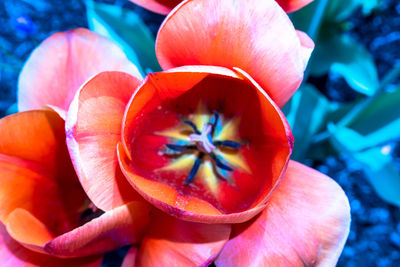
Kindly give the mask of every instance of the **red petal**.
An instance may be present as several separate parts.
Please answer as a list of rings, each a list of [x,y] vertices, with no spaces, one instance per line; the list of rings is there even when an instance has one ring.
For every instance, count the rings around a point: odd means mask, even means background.
[[[230,225],[214,224],[202,224],[182,221],[166,215],[160,212],[151,225],[149,231],[143,239],[141,243],[137,257],[137,266],[144,266],[148,267],[157,266],[207,266],[213,262],[229,238],[231,227]]]
[[[233,238],[227,243],[216,262],[217,266],[335,266],[349,232],[350,220],[350,210],[348,201],[342,189],[330,178],[316,171],[297,162],[291,161],[288,166],[286,175],[272,196],[266,209],[257,217],[251,221],[240,225],[234,225],[234,231]]]
[[[238,69],[234,71],[222,67],[195,66],[180,68],[161,73],[152,74],[148,76],[133,97],[126,111],[123,126],[123,142],[119,147],[118,152],[121,168],[130,183],[144,198],[165,212],[184,220],[215,223],[234,223],[243,222],[254,216],[265,206],[270,194],[284,171],[292,148],[292,138],[290,129],[282,113],[256,83],[245,73]],[[197,107],[200,102],[206,103],[210,108],[228,116],[242,115],[238,128],[238,134],[243,136],[243,140],[247,140],[243,153],[250,167],[250,172],[240,171],[231,173],[235,186],[220,178],[216,183],[219,187],[213,192],[207,189],[202,179],[194,180],[192,187],[184,183],[188,174],[187,170],[173,171],[163,171],[161,168],[169,164],[173,159],[159,152],[168,140],[154,133],[167,129],[181,117]]]
[[[93,267],[100,266],[102,261],[102,256],[97,256],[93,257],[73,259],[63,259],[57,258],[39,253],[34,252],[25,248],[20,245],[9,236],[3,225],[0,225],[0,261],[2,266],[7,267],[24,266],[28,267],[45,266],[70,267],[68,266],[85,267]]]
[[[134,3],[150,10],[157,13],[164,14],[168,14],[175,6],[179,4],[183,0],[129,0]],[[313,1],[314,0],[276,0],[281,7],[287,12],[293,12],[299,9]]]
[[[23,110],[38,109],[47,104],[55,106],[63,110],[67,110],[78,88],[90,77],[102,71],[111,70],[116,70],[128,72],[137,77],[140,77],[138,70],[133,64],[129,62],[122,50],[110,41],[103,37],[86,29],[81,28],[70,31],[55,33],[43,42],[39,47],[34,50],[24,67],[19,77],[18,102],[19,110]]]
[[[281,7],[287,12],[293,12],[299,9],[312,2],[314,0],[276,0]]]
[[[66,125],[67,137],[67,142],[74,165],[84,189],[94,204],[102,210],[110,210],[123,204],[136,199],[139,197],[127,182],[119,169],[116,151],[116,145],[121,139],[121,125],[126,104],[136,88],[141,83],[138,79],[128,74],[120,72],[103,72],[90,79],[78,92],[68,112]]]
[[[101,253],[115,249],[121,246],[138,242],[142,236],[150,221],[150,211],[151,207],[147,203],[139,201],[135,201],[125,205],[114,209],[105,213],[101,216],[89,222],[82,226],[60,236],[47,243],[44,247],[45,251],[53,255],[62,256],[83,256]]]
[[[157,13],[165,15],[169,13],[175,6],[179,4],[182,0],[129,0],[132,2],[145,8]]]
[[[239,67],[252,76],[279,106],[283,106],[300,85],[306,65],[303,50],[297,34],[290,20],[284,12],[274,0],[239,1],[231,0],[218,1],[212,0],[197,0],[195,1],[185,1],[168,16],[161,27],[157,38],[156,47],[157,57],[163,69],[187,65],[212,65],[230,68]]]

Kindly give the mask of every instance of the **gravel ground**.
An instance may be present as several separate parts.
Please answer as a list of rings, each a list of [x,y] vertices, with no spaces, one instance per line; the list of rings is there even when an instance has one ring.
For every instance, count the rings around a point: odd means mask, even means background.
[[[339,157],[331,157],[319,162],[309,162],[313,167],[335,179],[342,186],[350,201],[352,212],[352,223],[350,235],[338,265],[347,267],[358,266],[374,266],[385,267],[400,266],[400,212],[398,208],[383,201],[377,196],[361,171],[352,167],[344,156]],[[0,36],[0,117],[5,115],[16,100],[16,89],[18,74],[23,65],[33,48],[52,33],[58,31],[62,31],[78,27],[87,27],[84,4],[82,0],[72,0],[68,1],[56,0],[38,0],[34,1],[24,0],[2,0],[0,4]],[[391,69],[396,62],[400,62],[400,2],[393,0],[383,0],[381,8],[367,17],[362,16],[361,11],[357,11],[350,20],[352,26],[349,31],[351,35],[365,45],[372,54],[378,67],[380,78]],[[323,77],[311,77],[311,79],[328,98],[337,101],[351,101],[357,96],[342,79],[333,75],[327,75]],[[155,34],[163,18],[123,0],[104,0],[99,2],[117,4],[137,11]],[[118,265],[127,248],[106,255],[106,265]],[[393,151],[398,166],[400,166],[400,146],[394,142],[395,149]]]

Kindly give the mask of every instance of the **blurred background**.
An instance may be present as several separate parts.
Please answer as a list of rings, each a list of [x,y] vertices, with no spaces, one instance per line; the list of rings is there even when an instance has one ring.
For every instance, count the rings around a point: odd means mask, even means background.
[[[288,104],[283,109],[294,131],[295,147],[293,158],[315,168],[336,180],[343,188],[350,201],[352,217],[351,231],[338,266],[400,266],[400,78],[400,2],[396,0],[316,0],[312,4],[290,16],[297,28],[307,32],[317,44],[307,70],[303,85]],[[124,27],[112,20],[116,14],[135,16],[135,30],[151,35],[149,49],[153,48],[151,44],[164,17],[145,10],[126,0],[97,0],[93,1],[73,0],[1,0],[0,5],[0,90],[0,117],[16,112],[16,97],[18,74],[33,49],[52,33],[79,27],[84,27],[99,31],[96,25],[101,24],[107,29],[118,29],[108,36],[116,41],[119,27]],[[105,265],[112,265],[120,260],[121,256],[126,250],[122,249],[117,252],[109,253]],[[128,49],[136,50],[134,45]],[[136,40],[141,40],[139,33]],[[145,64],[143,71],[148,71]]]

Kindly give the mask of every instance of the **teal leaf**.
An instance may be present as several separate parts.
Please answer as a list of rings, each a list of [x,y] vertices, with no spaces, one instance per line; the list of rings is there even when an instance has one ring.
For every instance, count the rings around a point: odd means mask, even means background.
[[[388,144],[372,147],[368,147],[374,144],[368,144],[368,138],[363,137],[353,130],[344,127],[338,128],[331,124],[328,128],[332,135],[331,142],[335,148],[355,161],[360,165],[372,186],[373,186],[378,195],[387,202],[400,206],[400,175],[399,171],[393,163],[393,159],[390,154],[392,146]]]
[[[400,137],[400,86],[394,92],[387,92],[377,96],[363,112],[361,112],[351,124],[346,127],[337,127],[332,123],[327,127],[332,136],[331,140],[334,142],[338,142],[344,146],[348,151],[357,152],[384,144]]]
[[[343,33],[343,27],[349,27],[348,19],[354,13],[356,9],[362,7],[366,14],[378,6],[380,0],[330,0],[327,5],[319,27],[320,31],[315,35],[314,40],[316,45],[308,66],[310,75],[319,76],[324,75],[331,71],[338,74],[344,78],[349,85],[356,91],[362,94],[369,95],[373,95],[376,91],[379,85],[377,70],[372,56],[362,45]],[[291,15],[292,20],[296,28],[308,32],[310,31],[313,18],[320,0],[317,0]]]
[[[376,129],[376,130],[368,134],[362,134],[353,129],[345,127],[337,127],[332,123],[328,124],[328,130],[331,134],[331,142],[341,151],[353,152],[357,152],[381,145],[400,137],[400,119],[392,121],[384,127]],[[375,122],[371,121],[370,123],[372,124]]]
[[[379,131],[386,132],[389,139],[392,134],[392,138],[400,137],[400,127],[398,127],[400,119],[400,85],[394,91],[390,92],[386,92],[376,97],[372,103],[351,123],[350,127],[354,129],[360,133],[366,135]]]
[[[310,67],[311,74],[317,75],[321,75],[329,71],[329,70],[342,76],[351,87],[358,92],[367,95],[373,95],[379,87],[379,82],[376,65],[375,64],[372,56],[363,46],[347,35],[335,35],[325,38],[321,37],[320,41],[317,45],[314,54]]]
[[[316,88],[309,84],[304,84],[294,95],[289,102],[283,109],[289,123],[291,127],[295,142],[292,158],[296,160],[301,161],[304,157],[310,144],[312,136],[316,134],[323,127],[326,115],[327,115],[330,108],[329,102]]]
[[[158,63],[155,53],[155,40],[150,31],[137,14],[130,10],[114,5],[110,5],[87,0],[86,3],[88,23],[90,29],[110,39],[120,46],[126,54],[129,60],[133,62],[136,65],[143,76],[150,72],[160,71],[161,69]]]
[[[385,146],[381,147],[372,148],[368,150],[362,152],[356,153],[352,156],[359,162],[360,162],[367,177],[369,181],[374,188],[376,192],[380,197],[386,201],[395,205],[400,206],[400,175],[399,171],[394,164],[390,152],[391,146]]]
[[[377,71],[372,55],[362,46],[348,36],[341,36],[341,40],[339,41],[346,50],[341,53],[347,53],[347,58],[348,59],[334,62],[331,67],[331,71],[341,75],[352,88],[358,92],[369,96],[374,95],[379,86],[379,83]]]

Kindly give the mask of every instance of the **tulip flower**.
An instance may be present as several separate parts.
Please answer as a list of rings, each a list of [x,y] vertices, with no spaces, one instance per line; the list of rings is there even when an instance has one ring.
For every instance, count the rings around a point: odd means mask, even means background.
[[[0,175],[2,184],[0,191],[1,204],[0,211],[0,219],[2,223],[0,234],[0,260],[3,266],[6,261],[11,267],[18,263],[38,265],[56,265],[69,266],[73,265],[92,266],[100,266],[102,256],[86,257],[99,254],[126,244],[137,242],[149,221],[149,205],[141,201],[133,201],[106,213],[101,212],[93,213],[90,208],[88,200],[81,186],[71,163],[65,142],[64,120],[55,112],[51,110],[34,110],[11,115],[0,120]],[[62,260],[55,257],[81,257],[78,259],[66,259]]]
[[[180,4],[184,0],[129,0],[138,5],[157,13],[165,15],[169,13],[173,8]],[[314,0],[275,0],[286,12],[293,12],[303,7]],[[249,0],[244,0],[247,1]]]
[[[20,111],[24,111],[34,109],[40,109],[44,105],[49,105],[56,109],[64,117],[76,92],[85,81],[92,76],[102,71],[115,70],[123,71],[131,74],[136,77],[141,78],[140,74],[136,67],[127,59],[123,51],[113,43],[105,38],[86,29],[81,28],[61,33],[55,33],[44,41],[38,48],[33,51],[20,74],[18,85],[18,107]]]
[[[0,176],[2,180],[0,195],[2,202],[0,213],[0,219],[4,226],[1,230],[0,255],[2,264],[7,259],[11,265],[18,264],[77,266],[82,265],[100,266],[101,256],[86,257],[90,255],[97,255],[120,246],[136,242],[149,221],[149,206],[142,201],[138,202],[139,196],[131,189],[130,201],[109,212],[105,213],[91,205],[77,177],[70,159],[65,142],[64,117],[74,94],[85,80],[98,72],[106,70],[122,70],[140,78],[136,67],[126,59],[125,54],[116,45],[104,38],[86,29],[78,29],[62,33],[56,33],[43,42],[32,54],[24,67],[19,80],[19,110],[37,109],[47,105],[51,109],[22,112],[0,120]],[[54,257],[81,257],[76,260],[61,260]],[[103,50],[107,50],[108,54],[104,56]],[[131,217],[131,213],[138,214]]]
[[[108,71],[97,74],[82,85],[76,93],[71,104],[68,98],[59,105],[47,102],[54,93],[40,86],[49,97],[37,100],[36,105],[51,104],[54,110],[69,107],[66,117],[66,137],[69,153],[83,189],[94,206],[105,212],[101,217],[75,228],[87,227],[103,217],[129,205],[143,205],[143,209],[136,208],[132,214],[132,227],[137,234],[127,235],[132,246],[124,260],[123,266],[206,266],[213,262],[218,266],[334,266],[347,238],[350,220],[348,201],[340,187],[330,178],[308,167],[289,159],[294,145],[290,128],[280,109],[297,89],[314,45],[304,33],[296,31],[284,11],[272,0],[243,1],[227,0],[193,0],[182,3],[167,17],[159,32],[156,43],[157,58],[165,71],[148,75],[143,81],[130,74],[118,71]],[[96,237],[84,254],[76,254],[69,245],[67,238],[57,242],[47,241],[56,256],[85,256],[103,252],[111,247],[106,240],[96,247]],[[72,229],[72,235],[80,245],[85,239],[85,232]],[[119,240],[127,229],[115,232],[114,240]],[[17,241],[24,245],[23,240],[11,235]],[[77,75],[73,72],[68,74],[70,79]],[[150,214],[147,208],[150,203],[153,207]],[[122,216],[116,223],[128,220]],[[46,61],[46,54],[41,60]]]

